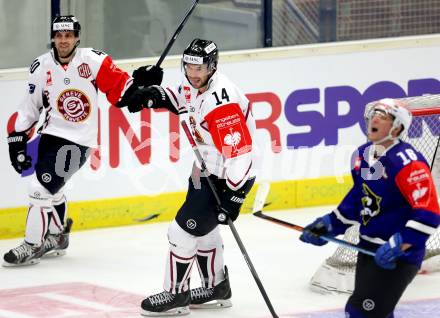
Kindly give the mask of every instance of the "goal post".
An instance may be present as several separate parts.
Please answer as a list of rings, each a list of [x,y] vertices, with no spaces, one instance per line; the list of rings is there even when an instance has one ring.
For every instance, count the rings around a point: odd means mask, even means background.
[[[440,94],[402,98],[398,99],[406,104],[413,115],[413,120],[410,129],[401,136],[401,139],[411,144],[424,155],[430,166],[438,196],[440,193],[440,151],[438,151],[440,140]],[[356,251],[342,247],[338,247],[332,255],[323,262],[311,279],[310,284],[312,289],[321,293],[331,292],[344,293],[352,293],[354,286],[355,267],[357,255]],[[426,272],[433,272],[440,271],[440,228],[427,240],[425,260],[422,265],[421,271]],[[354,244],[358,243],[359,239],[359,225],[354,225],[345,232],[343,239]],[[372,106],[375,102],[366,105],[366,109]]]

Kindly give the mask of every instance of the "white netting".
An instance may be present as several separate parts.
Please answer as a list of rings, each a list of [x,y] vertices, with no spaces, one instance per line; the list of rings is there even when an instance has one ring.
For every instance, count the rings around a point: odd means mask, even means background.
[[[401,138],[410,143],[423,154],[431,166],[432,172],[437,190],[437,194],[440,194],[440,151],[437,151],[440,139],[440,95],[428,95],[399,99],[406,103],[412,112],[414,117],[410,130]],[[332,256],[328,258],[320,268],[316,272],[311,281],[312,286],[328,291],[345,292],[349,293],[352,291],[357,252],[353,250],[342,247],[338,247]],[[425,257],[425,261],[437,255],[440,259],[440,228],[436,233],[431,236],[427,243],[427,252]],[[348,228],[343,239],[356,244],[359,240],[359,225]],[[429,271],[440,271],[440,265],[436,261],[434,266],[430,266]],[[335,276],[333,272],[338,273]]]

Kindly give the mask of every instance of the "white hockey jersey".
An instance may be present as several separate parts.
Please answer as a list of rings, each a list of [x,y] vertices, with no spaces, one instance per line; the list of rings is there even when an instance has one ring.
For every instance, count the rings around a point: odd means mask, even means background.
[[[216,71],[209,81],[207,91],[201,94],[189,82],[185,75],[180,86],[176,88],[167,87],[166,92],[178,111],[184,109],[188,111],[188,123],[209,172],[221,178],[225,178],[229,188],[237,190],[250,178],[256,176],[252,164],[255,150],[254,149],[252,139],[255,133],[256,127],[248,99],[226,76]]]
[[[118,102],[125,91],[133,82],[132,78],[125,72],[115,66],[110,56],[103,52],[90,48],[78,48],[69,64],[64,66],[55,60],[52,50],[34,60],[29,71],[28,91],[25,99],[19,108],[17,120],[15,126],[15,132],[27,131],[37,123],[41,113],[45,110],[45,119],[41,132],[63,138],[84,146],[94,147],[97,143],[98,119],[98,89],[105,93],[110,103],[114,104]]]

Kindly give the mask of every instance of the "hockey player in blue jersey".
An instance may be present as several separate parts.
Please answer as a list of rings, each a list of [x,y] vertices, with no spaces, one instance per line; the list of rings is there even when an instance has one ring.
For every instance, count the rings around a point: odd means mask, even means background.
[[[439,204],[429,165],[423,155],[407,143],[399,139],[401,133],[409,129],[412,115],[400,101],[391,99],[382,99],[366,110],[367,135],[369,142],[359,147],[352,157],[351,170],[354,185],[335,210],[317,219],[306,227],[300,239],[305,242],[320,246],[328,243],[318,236],[324,234],[335,236],[344,233],[347,228],[356,222],[360,224],[360,239],[359,246],[377,251],[375,257],[359,253],[356,267],[354,292],[348,300],[345,308],[346,318],[394,318],[393,311],[402,294],[418,272],[425,253],[425,244],[430,235],[434,233],[440,222]]]

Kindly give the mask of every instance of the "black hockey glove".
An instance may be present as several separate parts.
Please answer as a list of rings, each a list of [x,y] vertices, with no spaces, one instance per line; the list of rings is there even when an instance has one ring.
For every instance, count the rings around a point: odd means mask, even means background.
[[[217,219],[219,224],[228,224],[229,217],[234,222],[238,216],[246,195],[245,191],[243,189],[239,189],[235,191],[229,188],[226,183],[226,180],[222,179],[217,179],[215,183],[216,189],[220,199],[221,205],[217,207]]]
[[[160,86],[156,85],[136,90],[127,100],[128,110],[133,113],[141,110],[144,108],[166,108],[172,112],[178,114],[177,110],[175,108],[172,104],[167,95],[164,89]]]
[[[32,158],[27,154],[26,149],[26,144],[29,138],[25,132],[13,132],[8,136],[7,140],[9,148],[9,154],[12,165],[16,171],[20,174],[25,170],[26,170],[32,166]]]
[[[135,70],[133,72],[132,76],[134,80],[135,85],[139,87],[146,87],[154,85],[160,85],[162,81],[163,77],[163,71],[161,67],[158,67],[154,65],[148,65],[146,66],[142,66]]]

